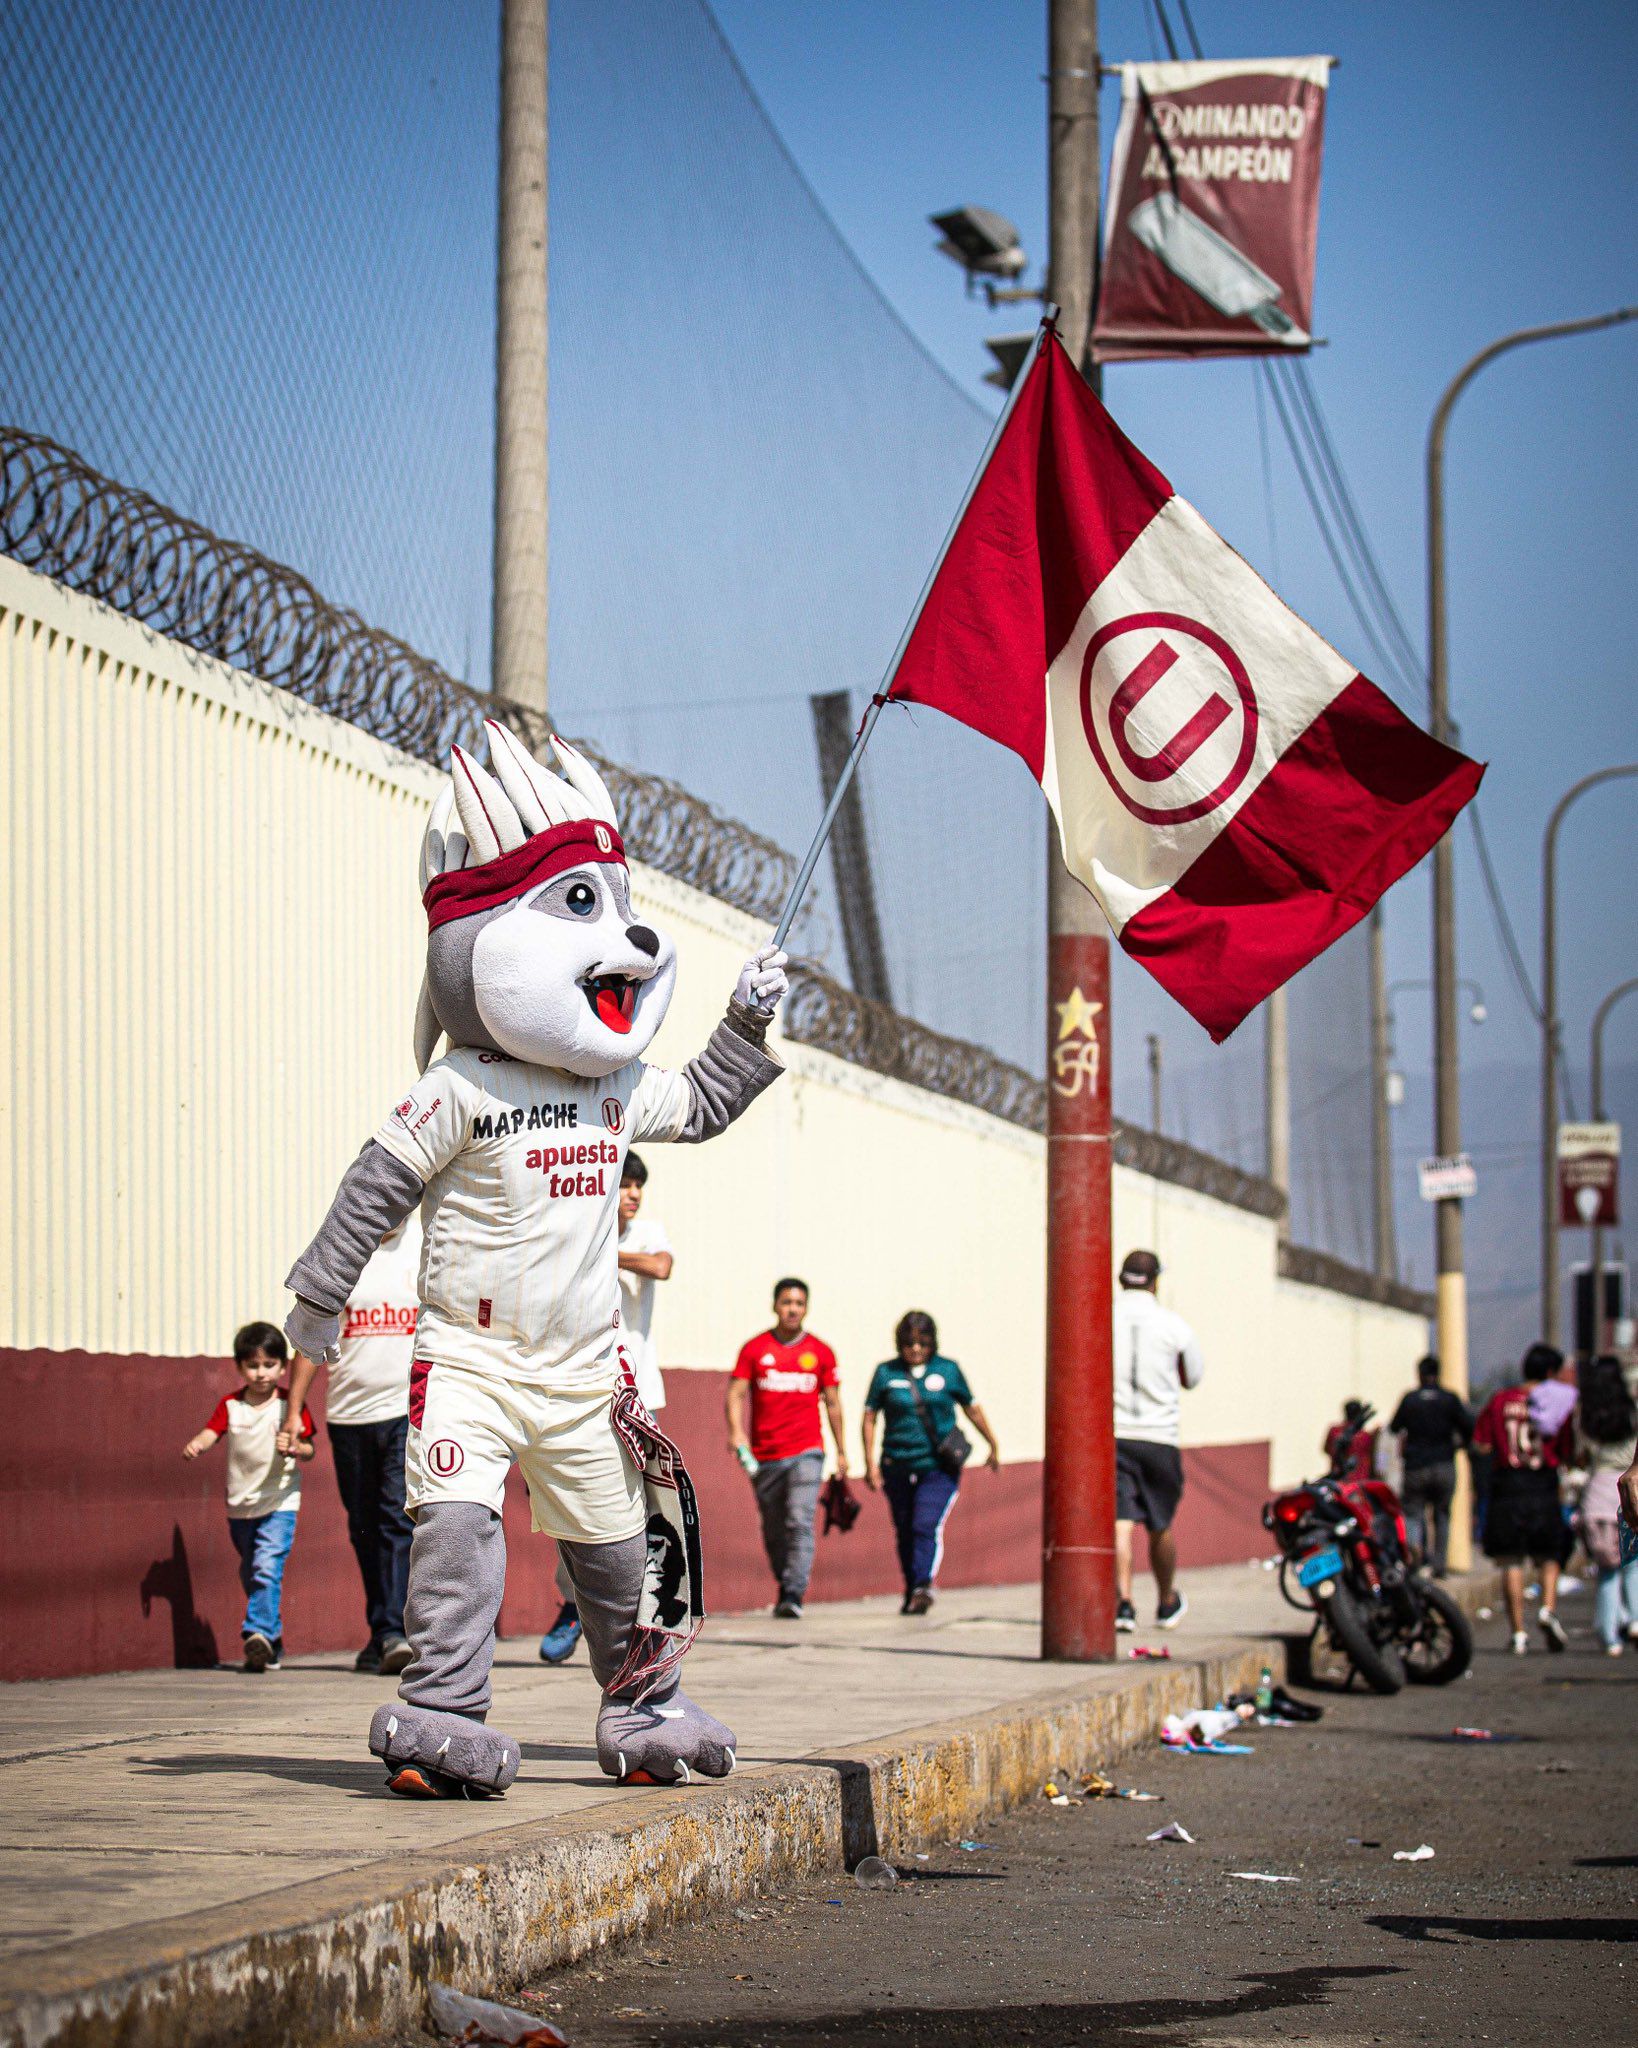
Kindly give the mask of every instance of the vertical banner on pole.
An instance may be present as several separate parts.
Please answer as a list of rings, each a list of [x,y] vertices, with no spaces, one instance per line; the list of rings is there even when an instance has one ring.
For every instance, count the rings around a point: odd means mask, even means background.
[[[1331,58],[1304,57],[1223,62],[1126,63],[1122,68],[1122,102],[1108,189],[1102,277],[1093,345],[1097,361],[1306,351],[1310,346],[1325,103]]]
[[[1112,1359],[1111,1127],[1109,940],[1103,933],[1054,930],[1048,939],[1048,1111],[1047,1318],[1043,1527],[1043,1654],[1051,1660],[1086,1661],[1111,1657],[1115,1649],[1113,1367]],[[1061,874],[1059,886],[1080,887]]]

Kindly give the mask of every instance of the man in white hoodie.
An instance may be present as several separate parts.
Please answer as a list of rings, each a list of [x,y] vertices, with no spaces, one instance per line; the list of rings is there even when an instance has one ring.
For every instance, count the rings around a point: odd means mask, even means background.
[[[1150,1556],[1158,1588],[1157,1625],[1174,1627],[1188,1606],[1176,1583],[1176,1543],[1171,1528],[1183,1489],[1180,1431],[1181,1391],[1199,1385],[1205,1368],[1193,1330],[1179,1315],[1159,1305],[1155,1292],[1161,1264],[1153,1251],[1135,1250],[1127,1255],[1119,1275],[1121,1290],[1114,1309],[1114,1409],[1116,1448],[1116,1502],[1117,1630],[1134,1631],[1137,1617],[1133,1603],[1133,1527],[1141,1521],[1149,1532]]]

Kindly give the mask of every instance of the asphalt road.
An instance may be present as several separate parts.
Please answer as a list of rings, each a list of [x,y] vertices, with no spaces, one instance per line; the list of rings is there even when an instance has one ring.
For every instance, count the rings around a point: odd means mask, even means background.
[[[884,1893],[833,1876],[544,1979],[527,1998],[580,2048],[809,2048],[809,2044],[978,2045],[1099,2043],[1108,2048],[1210,2048],[1226,2043],[1487,2042],[1579,2048],[1638,2039],[1638,1652],[1607,1660],[1592,1639],[1585,1596],[1565,1604],[1576,1631],[1569,1654],[1508,1657],[1500,1620],[1481,1625],[1476,1674],[1452,1687],[1389,1699],[1310,1692],[1328,1711],[1317,1727],[1254,1731],[1254,1756],[1193,1758],[1147,1750],[1122,1761],[1118,1781],[1163,1793],[1161,1803],[1042,1804],[985,1828],[982,1850],[940,1846]],[[1197,1838],[1192,1846],[1144,1838],[1173,1819]],[[1454,1725],[1489,1727],[1499,1739],[1487,1744],[1452,1741]],[[1249,1882],[1235,1871],[1274,1873],[1296,1883]],[[1392,1860],[1427,1843],[1432,1860]]]

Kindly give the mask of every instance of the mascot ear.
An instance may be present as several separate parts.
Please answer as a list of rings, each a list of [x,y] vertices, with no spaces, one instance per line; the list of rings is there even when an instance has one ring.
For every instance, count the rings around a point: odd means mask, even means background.
[[[540,765],[510,730],[492,720],[485,720],[494,771],[529,835],[586,815],[586,807],[574,790]]]
[[[457,830],[451,831],[454,808],[454,787],[446,784],[432,807],[423,840],[420,862],[420,885],[423,895],[432,881],[444,873],[463,867],[466,848],[464,836]]]
[[[479,865],[523,845],[528,835],[512,802],[498,782],[457,745],[452,747],[451,769],[456,809],[467,839]]]
[[[443,1028],[437,1017],[432,1003],[428,979],[424,972],[417,1008],[414,1033],[414,1054],[418,1072],[424,1073],[432,1060]]]
[[[618,820],[613,802],[605,785],[587,760],[554,733],[551,742],[564,778],[591,808],[590,814],[618,830]]]

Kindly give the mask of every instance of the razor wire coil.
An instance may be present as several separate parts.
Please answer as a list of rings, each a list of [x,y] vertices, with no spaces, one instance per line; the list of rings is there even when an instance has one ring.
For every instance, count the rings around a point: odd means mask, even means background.
[[[551,738],[550,721],[536,709],[476,691],[398,638],[371,626],[354,611],[332,604],[298,572],[217,534],[144,493],[103,476],[67,447],[16,426],[0,426],[0,549],[30,569],[108,605],[197,651],[257,677],[433,766],[444,767],[453,743],[478,750],[485,717],[501,717],[538,754]],[[757,918],[775,918],[794,879],[795,861],[779,844],[715,810],[673,781],[627,768],[580,742],[610,788],[627,842],[640,860]]]

